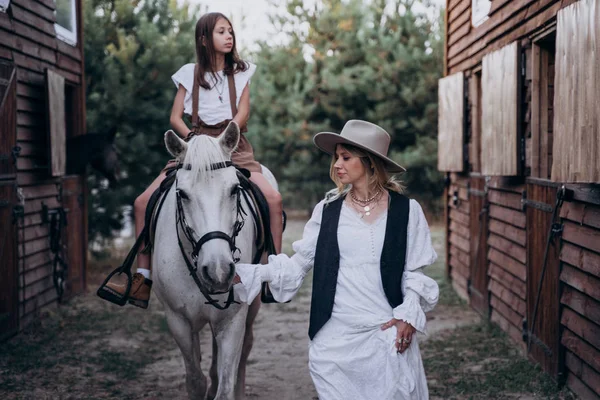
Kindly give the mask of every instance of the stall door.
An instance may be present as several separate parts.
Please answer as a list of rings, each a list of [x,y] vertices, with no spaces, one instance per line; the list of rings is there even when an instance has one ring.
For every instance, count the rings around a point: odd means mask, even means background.
[[[67,297],[82,292],[85,288],[86,256],[87,242],[84,194],[84,185],[82,176],[68,176],[63,179],[63,207],[65,208],[67,217],[67,225],[64,232],[63,241],[66,245],[66,257],[68,265],[68,281],[67,290],[65,294]]]
[[[16,158],[21,150],[16,145],[16,125],[17,119],[16,82],[16,70],[11,62],[0,60],[0,180],[11,179],[16,179]]]
[[[541,280],[544,264],[544,256],[552,223],[552,213],[556,199],[557,188],[538,184],[527,184],[527,325],[527,335],[530,357],[539,362],[543,369],[554,377],[558,374],[560,312],[559,307],[560,294],[559,289],[559,238],[554,238],[549,242],[545,271]]]
[[[483,316],[487,317],[489,312],[488,274],[487,273],[487,242],[488,220],[487,209],[485,203],[485,177],[471,177],[470,182],[469,198],[471,219],[470,230],[471,239],[470,244],[470,268],[471,274],[469,288],[471,302],[471,306]]]
[[[15,333],[18,329],[18,308],[19,304],[18,293],[19,288],[18,281],[18,267],[17,236],[18,232],[16,215],[13,212],[16,201],[15,181],[0,181],[0,295],[0,339],[3,339]]]

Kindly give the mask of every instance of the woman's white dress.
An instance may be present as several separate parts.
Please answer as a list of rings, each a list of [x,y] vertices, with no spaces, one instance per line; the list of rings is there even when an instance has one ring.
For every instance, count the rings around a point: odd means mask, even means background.
[[[382,286],[379,262],[383,245],[387,219],[387,210],[371,224],[366,223],[344,202],[340,216],[338,231],[340,263],[332,317],[316,335],[309,345],[309,369],[317,391],[321,400],[367,400],[428,399],[428,391],[416,333],[407,351],[399,355],[395,350],[396,327],[382,331],[379,327],[393,317],[408,322],[420,332],[425,333],[426,318],[424,313],[432,309],[438,301],[439,290],[436,282],[422,273],[421,268],[434,262],[437,256],[432,246],[429,228],[419,203],[411,199],[410,204],[406,263],[402,283],[403,303],[394,309],[389,305]],[[259,294],[262,281],[268,281],[275,299],[280,302],[290,300],[297,292],[313,264],[324,201],[315,206],[312,217],[304,228],[303,238],[292,245],[296,253],[291,258],[284,254],[269,257],[268,265],[238,264],[237,269],[242,283],[235,286],[236,295],[243,301],[250,302]]]

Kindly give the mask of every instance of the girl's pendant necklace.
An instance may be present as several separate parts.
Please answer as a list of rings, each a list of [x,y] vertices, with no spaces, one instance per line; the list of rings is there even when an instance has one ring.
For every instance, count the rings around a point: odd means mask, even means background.
[[[213,87],[214,88],[217,90],[218,96],[219,101],[222,103],[224,102],[223,100],[223,96],[225,80],[224,77],[219,77],[219,80],[216,82],[215,83]],[[218,84],[220,81],[221,83],[221,88],[219,91]]]

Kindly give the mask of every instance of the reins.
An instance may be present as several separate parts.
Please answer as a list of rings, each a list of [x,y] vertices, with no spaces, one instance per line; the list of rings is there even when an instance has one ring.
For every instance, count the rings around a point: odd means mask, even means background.
[[[211,295],[227,293],[225,292],[211,292],[207,291],[200,281],[197,275],[198,266],[197,264],[199,255],[203,245],[209,241],[219,239],[227,242],[233,257],[233,262],[236,263],[240,261],[240,250],[236,245],[236,239],[244,226],[246,214],[241,204],[241,195],[243,188],[239,185],[234,194],[236,197],[236,221],[233,227],[231,236],[224,232],[220,231],[212,231],[205,234],[198,240],[196,240],[197,235],[192,227],[187,223],[184,211],[181,192],[177,187],[177,179],[175,183],[176,199],[176,217],[178,245],[187,267],[198,288],[207,300],[206,304],[209,304],[221,310],[227,309],[232,304],[239,304],[234,298],[233,287],[228,290],[229,295],[224,305],[219,304],[219,300],[214,299]],[[215,163],[210,166],[209,170],[216,170],[235,166],[230,160],[225,162]],[[181,239],[180,231],[182,231],[187,241],[192,245],[191,260],[188,256]],[[187,164],[178,168],[191,169],[191,165]],[[248,202],[245,192],[243,198]],[[248,204],[252,210],[250,203]]]

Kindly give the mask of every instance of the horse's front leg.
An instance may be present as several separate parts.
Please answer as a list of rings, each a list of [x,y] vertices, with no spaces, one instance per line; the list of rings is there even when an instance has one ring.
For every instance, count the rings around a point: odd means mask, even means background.
[[[173,312],[172,310],[167,309],[166,314],[168,326],[183,355],[186,371],[186,387],[189,399],[204,399],[207,391],[207,378],[203,374],[201,368],[201,352],[198,333],[192,331],[191,326],[187,320],[182,316]]]
[[[231,319],[224,318],[220,321],[213,324],[213,334],[215,338],[217,347],[217,355],[213,354],[213,363],[215,357],[217,362],[217,377],[218,385],[215,400],[234,400],[235,386],[238,368],[241,357],[242,349],[248,306],[242,305]]]
[[[253,345],[253,325],[261,305],[261,301],[259,296],[257,296],[250,306],[247,314],[245,332],[242,349],[241,357],[238,370],[235,394],[236,400],[243,400],[245,396],[246,364]]]

